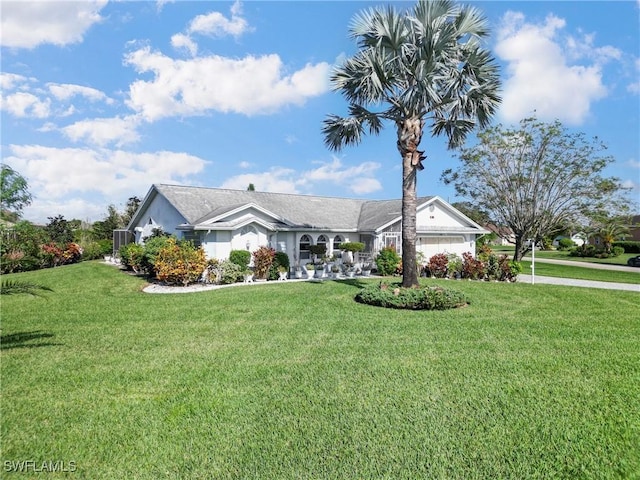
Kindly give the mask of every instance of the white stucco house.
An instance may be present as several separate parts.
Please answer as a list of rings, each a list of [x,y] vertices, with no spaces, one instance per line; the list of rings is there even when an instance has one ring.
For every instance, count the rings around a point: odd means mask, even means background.
[[[401,200],[368,200],[185,186],[153,184],[127,228],[131,238],[140,244],[157,228],[202,246],[208,258],[227,259],[232,250],[254,251],[260,246],[266,245],[288,254],[292,266],[298,261],[302,266],[311,259],[309,245],[326,244],[328,256],[338,253],[342,242],[364,242],[365,248],[362,259],[371,258],[385,246],[393,246],[401,255]],[[436,253],[454,253],[475,252],[476,237],[489,232],[438,197],[419,197],[417,211],[417,249],[427,260]]]

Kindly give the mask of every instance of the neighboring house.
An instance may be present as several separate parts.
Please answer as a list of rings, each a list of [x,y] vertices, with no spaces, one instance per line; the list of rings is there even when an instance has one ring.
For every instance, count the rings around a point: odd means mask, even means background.
[[[640,241],[640,215],[634,215],[631,220],[631,224],[629,230],[629,235],[626,240],[635,241]]]
[[[296,263],[305,264],[311,259],[309,245],[326,244],[328,256],[338,253],[342,242],[362,242],[366,245],[361,259],[371,258],[384,247],[394,247],[401,255],[401,200],[367,200],[210,188],[158,184],[152,186],[126,229],[135,236],[135,242],[141,243],[157,228],[181,238],[190,240],[203,247],[208,258],[227,259],[232,250],[247,250],[253,252],[260,246],[266,245],[288,254],[292,265]],[[436,253],[475,253],[476,238],[488,232],[442,199],[436,196],[419,198],[417,210],[417,251],[422,252],[426,261]]]
[[[507,245],[515,245],[516,240],[515,235],[512,230],[508,227],[504,226],[499,226],[492,224],[488,224],[484,226],[490,233],[494,233],[498,236],[493,242],[494,245],[506,246]]]
[[[577,246],[582,246],[585,242],[586,234],[580,232],[578,233],[574,233],[569,237],[562,235],[555,237],[552,243],[553,247],[558,247],[560,239],[569,238]]]

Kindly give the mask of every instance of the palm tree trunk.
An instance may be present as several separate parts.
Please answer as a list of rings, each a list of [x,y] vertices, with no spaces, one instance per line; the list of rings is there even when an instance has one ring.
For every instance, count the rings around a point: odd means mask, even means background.
[[[417,194],[416,190],[417,182],[416,170],[421,169],[422,154],[417,149],[421,139],[424,122],[421,118],[410,118],[397,123],[397,132],[398,136],[397,147],[402,156],[403,168],[402,199],[402,243],[403,287],[412,287],[418,285],[418,277],[416,265],[416,240],[417,236],[416,227]]]

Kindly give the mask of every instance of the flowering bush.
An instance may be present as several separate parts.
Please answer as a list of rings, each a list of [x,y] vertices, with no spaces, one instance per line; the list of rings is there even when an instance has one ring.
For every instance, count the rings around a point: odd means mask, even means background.
[[[182,242],[178,243],[175,238],[169,238],[166,243],[158,252],[155,259],[155,266],[156,278],[161,281],[174,285],[179,284],[186,286],[199,280],[205,268],[206,264],[205,254],[203,249],[194,247],[191,242]]]

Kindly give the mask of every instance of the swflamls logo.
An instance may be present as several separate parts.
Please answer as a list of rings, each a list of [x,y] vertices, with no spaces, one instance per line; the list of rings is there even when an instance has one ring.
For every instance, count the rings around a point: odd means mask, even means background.
[[[33,472],[62,472],[66,473],[71,472],[75,472],[77,468],[76,461],[46,461],[24,460],[17,461],[9,460],[4,460],[4,472],[16,472],[20,473]]]

